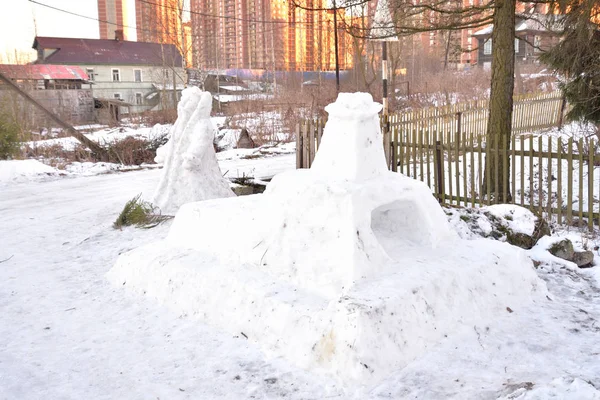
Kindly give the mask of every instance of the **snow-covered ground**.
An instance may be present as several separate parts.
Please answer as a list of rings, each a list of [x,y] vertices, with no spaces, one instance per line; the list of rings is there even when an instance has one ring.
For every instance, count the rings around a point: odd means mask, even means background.
[[[554,264],[538,268],[538,275],[547,282],[550,294],[544,307],[510,305],[512,312],[507,311],[506,316],[483,326],[475,325],[448,337],[424,356],[373,387],[354,389],[350,393],[331,378],[306,372],[292,366],[280,358],[271,358],[241,334],[232,336],[205,325],[197,319],[175,314],[147,299],[136,297],[111,286],[104,277],[120,253],[165,236],[171,223],[149,230],[112,230],[111,225],[124,203],[138,193],[152,193],[160,171],[148,170],[124,173],[7,185],[0,190],[0,262],[0,398],[5,399],[31,399],[50,398],[73,399],[199,399],[285,398],[296,399],[438,398],[479,399],[509,398],[514,399],[600,399],[600,356],[600,287],[592,278],[593,270],[572,270]]]
[[[125,202],[141,192],[148,199],[158,183],[160,171],[155,169],[96,175],[81,172],[100,167],[81,166],[80,170],[60,177],[40,163],[13,167],[14,161],[0,165],[0,188],[0,395],[0,399],[277,399],[448,399],[600,399],[600,267],[582,270],[549,259],[538,267],[536,274],[546,282],[549,292],[543,303],[506,304],[506,313],[492,321],[470,325],[453,332],[406,367],[369,386],[344,385],[326,373],[305,371],[262,349],[246,333],[230,334],[206,325],[200,318],[176,313],[150,300],[111,286],[105,277],[120,254],[166,237],[172,221],[148,230],[128,228],[114,231],[112,224]],[[217,155],[223,175],[264,178],[295,167],[294,154],[265,155],[259,150],[234,150]],[[530,230],[531,220],[515,215],[511,222],[516,230]],[[460,218],[450,220],[456,230],[461,232]]]

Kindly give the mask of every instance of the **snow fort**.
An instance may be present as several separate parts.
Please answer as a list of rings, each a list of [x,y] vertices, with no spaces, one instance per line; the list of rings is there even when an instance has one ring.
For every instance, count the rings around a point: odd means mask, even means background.
[[[312,169],[291,171],[276,175],[263,194],[190,203],[181,206],[165,239],[121,255],[107,276],[114,284],[151,297],[183,315],[194,315],[206,322],[234,334],[244,333],[249,339],[307,369],[329,370],[344,382],[371,384],[403,367],[458,330],[507,313],[506,308],[518,310],[520,304],[541,299],[547,291],[524,252],[504,243],[481,240],[463,241],[457,237],[427,185],[386,169],[378,116],[381,106],[365,93],[342,94],[325,109],[330,115]]]
[[[212,106],[212,98],[209,92],[202,92],[198,87],[191,87],[183,90],[181,100],[178,105],[178,117],[173,127],[169,141],[157,151],[156,162],[163,162],[164,166],[159,184],[154,195],[154,202],[164,213],[173,214],[185,203],[210,199],[236,196],[231,190],[228,181],[222,177],[213,146],[214,130],[210,117]]]

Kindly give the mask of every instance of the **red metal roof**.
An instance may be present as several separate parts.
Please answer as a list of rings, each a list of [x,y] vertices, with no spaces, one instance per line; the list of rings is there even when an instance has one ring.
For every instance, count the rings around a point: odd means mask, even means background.
[[[33,49],[58,49],[43,60],[37,60],[41,63],[79,65],[77,64],[92,65],[104,64],[109,65],[144,65],[161,66],[165,65],[176,66],[182,66],[182,56],[174,45],[170,44],[149,43],[101,39],[59,38],[37,36],[33,44]]]
[[[83,68],[78,66],[58,65],[37,64],[29,65],[20,65],[0,64],[0,73],[12,79],[35,80],[49,79],[56,80],[82,80],[86,81],[89,79],[87,74]]]

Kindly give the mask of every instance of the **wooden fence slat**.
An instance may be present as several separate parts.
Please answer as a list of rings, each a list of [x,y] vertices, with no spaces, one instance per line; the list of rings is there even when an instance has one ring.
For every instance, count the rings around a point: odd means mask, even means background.
[[[547,190],[547,215],[550,216],[552,207],[552,186],[553,168],[552,170],[553,163],[552,158],[548,156],[548,160],[547,171],[548,169],[547,181],[548,185]],[[547,140],[548,152],[551,153],[553,149],[552,146],[552,137],[548,136]]]
[[[559,225],[562,224],[562,149],[562,141],[561,137],[558,137],[557,148],[558,157],[557,164],[557,207],[558,211],[557,216],[557,221]]]
[[[512,172],[511,176],[511,180],[512,188],[511,186],[512,202],[514,204],[516,204],[516,152],[515,154],[516,148],[516,136],[513,134],[511,138],[511,147],[512,151],[511,158],[511,163],[510,165],[512,166],[511,171]]]
[[[523,154],[520,158],[520,176],[521,182],[520,205],[524,207],[525,189],[525,165],[524,163],[525,157]],[[524,137],[522,134],[520,137],[520,150],[523,151],[525,150],[525,146],[524,148],[525,142]]]
[[[529,209],[534,212],[534,178],[533,180],[534,174],[534,164],[533,147],[534,145],[533,136],[530,135],[529,138],[529,179],[530,186],[529,191],[530,191],[529,196]]]
[[[310,159],[309,161],[310,153],[310,143],[308,137],[308,120],[303,123],[302,131],[303,143],[304,143],[303,150],[303,157],[304,155],[303,166],[305,168],[309,168],[310,164]]]
[[[538,183],[538,212],[541,216],[542,213],[543,201],[543,158],[542,160],[543,140],[541,134],[538,138],[538,179],[537,177]]]
[[[460,142],[458,139],[458,132],[456,132],[454,143],[455,151],[454,158],[455,164],[455,168],[456,174],[455,172],[456,184],[456,194],[459,199],[460,197],[460,163],[459,150]],[[460,206],[460,201],[459,200],[456,204]],[[466,192],[465,195],[466,197]]]
[[[583,217],[583,199],[584,201],[583,194],[583,159],[584,149],[583,138],[580,137],[578,147],[578,160],[579,166],[578,164],[579,176],[579,197],[578,201],[579,209],[579,222],[580,224]]]
[[[417,166],[418,166],[417,161],[418,154],[417,153],[418,150],[417,145],[418,145],[417,141],[418,131],[414,130],[411,137],[411,142],[415,145],[412,150],[412,157],[410,161],[412,165],[412,171],[413,169],[412,178],[416,180],[418,179]]]
[[[295,128],[296,144],[296,168],[299,169],[303,167],[302,163],[303,157],[302,153],[303,147],[302,137],[300,134],[300,123],[297,123]]]
[[[464,204],[465,207],[468,207],[469,203],[468,198],[467,165],[467,149],[466,151],[467,145],[466,140],[467,136],[461,132],[460,135],[464,137],[461,140],[462,145],[463,147],[462,151],[463,159],[462,158],[463,166],[463,191],[465,199]]]
[[[315,156],[316,150],[315,132],[316,126],[316,122],[310,121],[308,123],[309,125],[308,130],[309,150],[309,167],[311,166]]]
[[[567,223],[570,224],[572,223],[572,208],[573,202],[572,198],[573,192],[572,194],[573,188],[573,139],[569,138],[568,142],[567,165],[567,175],[568,173],[567,182]]]
[[[399,150],[398,148],[399,156],[399,164],[400,162],[399,168],[400,166],[399,172],[403,174],[404,174],[404,167],[405,163],[404,159],[405,155],[405,150],[404,152],[406,142],[405,139],[404,135],[404,131],[399,128],[398,129]]]
[[[430,140],[429,133],[425,133],[426,147],[426,162],[427,180],[427,184],[431,189],[431,183],[430,176],[431,174],[430,167],[431,159],[430,161],[431,149],[431,145]]]
[[[475,151],[471,151],[470,154],[470,168],[471,180],[470,178],[471,184],[471,207],[475,208],[475,196],[476,198],[475,183],[476,179],[474,171],[474,167],[475,161],[474,159]],[[474,143],[473,132],[470,132],[469,137],[469,144],[472,149],[474,145]]]
[[[419,178],[423,183],[424,179],[423,157],[423,132],[424,131],[420,130],[417,132],[418,144],[417,142],[418,147],[419,169]],[[416,164],[416,159],[415,162]]]
[[[392,132],[392,161],[391,159],[392,165],[392,171],[397,173],[398,169],[398,150],[399,146],[398,129],[397,127],[393,127],[391,128]]]
[[[322,119],[318,119],[317,122],[318,122],[317,135],[317,152],[319,147],[320,149],[321,140],[323,132],[323,125],[324,121]]]
[[[478,182],[477,189],[480,198],[483,198],[485,194],[483,187],[484,170],[483,169],[483,159],[482,138],[480,135],[476,135],[477,137],[478,159]]]
[[[593,215],[593,211],[594,199],[593,195],[594,181],[594,146],[592,140],[588,138],[588,202],[588,215],[593,216],[588,218],[588,228],[591,233],[593,230],[593,221],[594,223]]]
[[[442,141],[443,144],[447,143],[448,145],[444,147],[448,150],[447,155],[445,151],[442,153],[443,161],[447,159],[448,183],[448,195],[452,196],[454,195],[453,188],[452,160],[453,156],[452,151],[452,141]],[[445,140],[449,139],[448,136],[443,136]],[[453,204],[451,199],[449,204]],[[444,172],[445,174],[445,167]]]

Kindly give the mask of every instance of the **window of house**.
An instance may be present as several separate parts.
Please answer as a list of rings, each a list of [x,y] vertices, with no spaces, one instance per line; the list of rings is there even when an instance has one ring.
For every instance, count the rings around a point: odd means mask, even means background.
[[[515,52],[515,53],[519,53],[519,48],[520,42],[519,38],[515,38],[514,42]]]
[[[94,81],[95,80],[95,76],[94,69],[92,68],[88,68],[87,67],[86,72],[88,76],[90,81]]]
[[[491,55],[492,53],[492,40],[491,38],[484,42],[484,46],[483,53],[485,55]]]
[[[140,69],[135,69],[133,70],[134,74],[134,81],[137,82],[142,82],[142,70]]]
[[[114,93],[114,95],[113,95],[115,99],[119,99],[120,101],[121,97],[121,94],[119,93]]]
[[[142,93],[135,93],[135,104],[140,105],[141,105],[143,101],[142,98]]]
[[[120,80],[120,73],[119,69],[112,69],[112,80],[115,82],[119,82]]]

